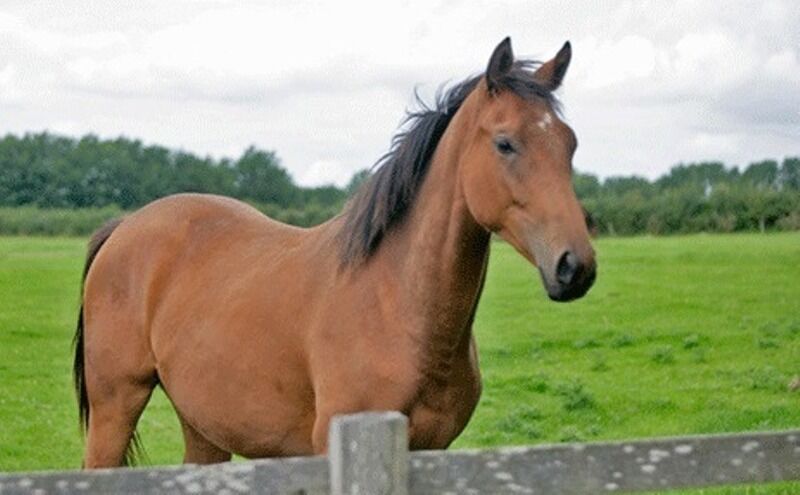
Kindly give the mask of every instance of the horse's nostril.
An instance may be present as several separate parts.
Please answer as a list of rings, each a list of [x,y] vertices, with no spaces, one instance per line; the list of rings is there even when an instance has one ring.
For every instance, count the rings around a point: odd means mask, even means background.
[[[578,258],[572,252],[566,251],[560,258],[557,266],[556,273],[558,281],[564,286],[568,286],[573,282],[578,271],[579,271],[580,265]]]

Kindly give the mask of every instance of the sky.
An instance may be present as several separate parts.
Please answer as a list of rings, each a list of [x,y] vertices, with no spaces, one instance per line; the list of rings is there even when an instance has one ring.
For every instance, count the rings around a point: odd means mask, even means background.
[[[406,110],[413,107],[415,90],[429,100],[441,84],[456,82],[484,70],[494,46],[510,35],[516,55],[543,60],[551,58],[567,39],[573,44],[573,60],[559,94],[564,106],[564,118],[578,135],[580,146],[574,160],[576,169],[603,177],[635,174],[654,179],[676,164],[714,159],[741,166],[761,159],[800,156],[800,4],[794,0],[736,1],[450,1],[350,2],[188,0],[120,2],[104,0],[3,0],[0,4],[0,134],[48,131],[75,137],[91,132],[107,139],[121,135],[213,157],[238,157],[249,145],[276,151],[283,164],[301,185],[346,184],[354,172],[370,166],[385,151]]]

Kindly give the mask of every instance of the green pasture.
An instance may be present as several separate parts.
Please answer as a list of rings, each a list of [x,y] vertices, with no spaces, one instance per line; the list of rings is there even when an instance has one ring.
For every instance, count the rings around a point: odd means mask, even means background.
[[[505,244],[494,243],[488,279],[475,324],[484,383],[484,395],[468,428],[456,442],[454,448],[633,438],[687,434],[795,428],[800,427],[800,391],[791,392],[787,385],[800,371],[800,233],[672,236],[668,237],[607,238],[597,241],[600,277],[586,298],[570,304],[550,303],[534,269]],[[78,300],[78,288],[85,243],[84,239],[0,237],[0,471],[78,468],[82,447],[71,383],[71,344]],[[159,392],[152,401],[139,425],[151,464],[179,463],[183,453],[178,424],[165,397]],[[694,492],[711,494],[800,494],[800,483]]]

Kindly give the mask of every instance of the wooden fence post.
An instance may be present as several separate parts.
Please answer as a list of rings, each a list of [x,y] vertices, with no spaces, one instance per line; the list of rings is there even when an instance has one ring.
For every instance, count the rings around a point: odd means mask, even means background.
[[[408,495],[408,450],[407,417],[397,412],[382,412],[380,413],[365,413],[334,417],[331,422],[329,433],[328,452],[330,467],[331,495]]]

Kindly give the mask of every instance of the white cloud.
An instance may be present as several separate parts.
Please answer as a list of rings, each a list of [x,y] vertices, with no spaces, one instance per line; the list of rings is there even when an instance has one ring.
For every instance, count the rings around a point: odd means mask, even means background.
[[[758,66],[759,61],[752,45],[747,39],[738,38],[731,34],[719,31],[711,31],[699,33],[688,33],[676,42],[671,61],[671,67],[674,83],[698,92],[707,92],[714,91],[737,84],[752,76]]]
[[[576,45],[576,51],[591,61],[586,70],[582,75],[583,83],[586,88],[593,89],[603,88],[629,82],[632,80],[645,78],[653,74],[656,66],[656,51],[652,42],[648,39],[641,36],[628,35],[616,41],[600,41],[592,36]]]
[[[17,76],[17,70],[13,64],[7,64],[0,72],[0,101],[7,104],[19,101],[21,96],[18,88],[18,84],[16,80]]]
[[[800,64],[798,60],[800,11],[791,0],[760,2],[727,1],[724,8],[709,2],[543,2],[532,5],[508,0],[487,5],[464,2],[410,0],[403,3],[367,2],[260,2],[213,0],[124,4],[87,0],[82,9],[40,0],[10,0],[0,7],[0,102],[4,104],[0,133],[52,129],[74,134],[92,131],[103,136],[127,135],[204,154],[236,156],[250,144],[274,150],[301,184],[345,183],[351,173],[368,166],[385,151],[416,86],[427,96],[445,81],[456,81],[483,68],[495,43],[510,33],[516,53],[547,59],[567,39],[574,41],[573,63],[562,91],[566,112],[582,143],[575,165],[600,175],[638,173],[654,176],[678,162],[715,154],[738,163],[796,152],[800,125]]]
[[[690,142],[691,146],[697,153],[697,159],[712,158],[716,157],[729,156],[738,151],[738,136],[730,133],[722,134],[713,134],[705,132],[700,132],[693,137]]]
[[[798,61],[797,55],[793,49],[788,48],[769,56],[764,64],[764,70],[766,75],[772,78],[783,80],[789,82],[800,83],[800,65]]]
[[[319,160],[314,162],[297,178],[297,182],[302,185],[318,185],[333,184],[342,187],[348,183],[352,176],[352,171],[337,160]]]

